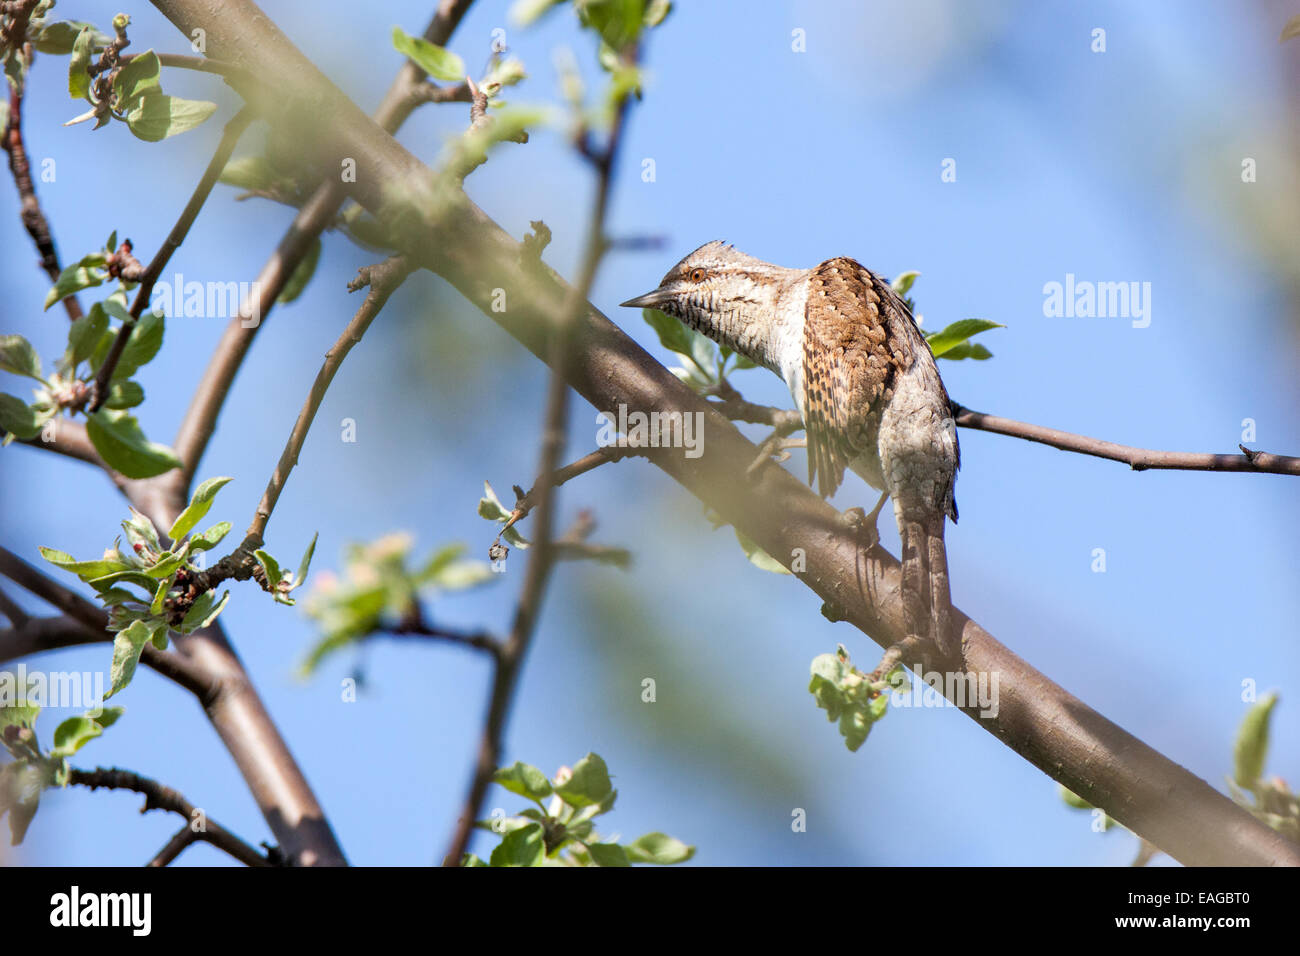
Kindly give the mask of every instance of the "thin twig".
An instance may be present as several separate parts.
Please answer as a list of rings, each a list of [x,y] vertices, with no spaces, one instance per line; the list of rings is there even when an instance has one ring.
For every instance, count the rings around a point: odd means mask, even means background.
[[[23,96],[12,85],[9,90],[9,113],[2,141],[9,158],[9,167],[20,197],[21,208],[20,217],[41,256],[41,266],[52,282],[57,280],[61,272],[60,262],[51,230],[36,194],[21,128],[23,105]],[[69,319],[74,321],[84,315],[76,295],[69,295],[62,300]],[[19,31],[25,34],[25,21]]]
[[[255,335],[273,309],[281,291],[320,234],[333,223],[346,195],[343,184],[334,178],[323,182],[303,205],[254,282],[250,299],[245,300],[226,328],[197,385],[172,445],[183,464],[172,479],[181,502],[186,500],[199,463],[211,439],[226,398]],[[374,116],[374,121],[388,133],[396,132],[417,105],[410,92],[426,80],[427,74],[410,59],[405,60]],[[425,40],[444,47],[474,0],[441,0],[423,35]]]
[[[208,818],[179,792],[156,781],[131,771],[115,768],[87,770],[70,768],[68,780],[69,785],[85,786],[93,790],[101,788],[130,790],[144,795],[145,802],[140,812],[161,809],[178,814],[187,821],[187,828],[192,834],[191,841],[207,842],[248,866],[255,867],[271,865],[267,857],[224,827]]]
[[[327,352],[278,462],[271,476],[247,533],[245,544],[253,548],[260,547],[265,529],[291,471],[295,465],[315,416],[333,379],[349,352],[361,339],[392,294],[412,271],[404,256],[392,256],[383,263],[360,269],[359,280],[349,285],[349,292],[368,284],[369,290],[364,301],[335,343]]]
[[[254,111],[249,107],[244,107],[226,124],[218,147],[186,206],[166,239],[151,261],[142,278],[130,311],[131,321],[123,323],[95,379],[94,395],[87,410],[88,415],[97,411],[108,397],[110,382],[133,329],[148,303],[154,287],[163,270],[176,250],[184,240],[230,158],[240,137],[255,117]]]
[[[471,782],[444,865],[457,867],[464,857],[490,781],[501,760],[504,729],[520,671],[529,648],[557,551],[552,535],[556,483],[543,481],[536,500],[534,523],[535,542],[509,637],[496,661],[491,694]],[[604,151],[593,159],[598,175],[597,193],[588,224],[587,246],[578,280],[571,288],[551,331],[550,370],[538,474],[544,476],[556,474],[564,445],[569,393],[566,367],[573,349],[573,330],[587,303],[600,261],[606,249],[605,223],[615,164],[629,101],[626,97],[619,103]]]
[[[1238,455],[1174,452],[1143,449],[977,412],[953,403],[955,421],[959,426],[1001,434],[1047,445],[1060,449],[1128,464],[1134,470],[1177,470],[1268,473],[1287,475],[1300,475],[1300,458],[1253,451]]]
[[[640,449],[630,446],[603,446],[571,463],[557,469],[549,476],[541,475],[526,493],[516,486],[516,505],[501,529],[501,533],[526,517],[538,503],[542,486],[558,487],[598,467],[640,454]]]

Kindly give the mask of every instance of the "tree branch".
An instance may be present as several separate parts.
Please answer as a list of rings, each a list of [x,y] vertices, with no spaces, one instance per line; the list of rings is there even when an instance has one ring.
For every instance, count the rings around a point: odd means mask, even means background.
[[[361,339],[392,294],[401,284],[413,269],[402,256],[392,256],[381,264],[361,269],[357,281],[348,285],[351,292],[369,284],[369,290],[363,303],[336,342],[328,351],[257,508],[243,547],[250,552],[261,545],[267,523],[300,453],[314,418],[335,375],[350,351]]]
[[[144,274],[129,312],[132,321],[123,322],[113,343],[96,376],[92,398],[86,415],[94,414],[108,397],[110,383],[133,330],[148,303],[155,284],[175,251],[180,247],[234,151],[237,142],[254,118],[253,110],[245,106],[227,123],[218,146],[190,199],[168,236],[151,261]]]
[[[8,118],[1,143],[8,154],[10,170],[20,197],[22,222],[41,256],[41,267],[53,283],[61,273],[60,262],[51,230],[36,194],[21,128],[22,120],[23,96],[10,85]],[[69,295],[62,300],[68,318],[73,321],[84,315],[76,295]],[[25,18],[20,33],[25,36]]]
[[[144,795],[146,801],[139,812],[144,813],[154,809],[161,809],[178,814],[186,820],[187,826],[183,832],[189,834],[184,844],[177,845],[180,835],[175,836],[150,865],[167,865],[189,842],[200,841],[209,843],[250,867],[259,867],[272,865],[267,857],[193,806],[181,793],[156,781],[133,772],[117,768],[86,770],[70,768],[68,784],[87,787],[93,790],[101,788],[130,790]],[[196,818],[202,820],[202,829],[195,830]],[[163,854],[174,849],[171,855],[164,859]]]
[[[1232,455],[1174,452],[1143,449],[977,412],[953,403],[954,417],[958,425],[1044,444],[1060,449],[1128,464],[1133,470],[1140,471],[1148,469],[1268,473],[1300,476],[1300,458],[1247,450],[1242,445],[1243,455]]]
[[[543,480],[536,496],[533,549],[509,638],[495,661],[493,686],[470,787],[444,865],[458,866],[466,852],[487,788],[501,763],[504,729],[517,682],[540,613],[550,575],[558,555],[557,543],[552,539],[557,482]],[[564,447],[569,395],[567,379],[569,358],[578,343],[576,331],[607,245],[605,227],[613,172],[628,106],[627,94],[618,105],[605,150],[593,159],[598,175],[597,193],[587,228],[587,245],[577,285],[569,290],[563,306],[549,332],[549,361],[552,371],[549,380],[538,473],[543,477],[556,474]]]

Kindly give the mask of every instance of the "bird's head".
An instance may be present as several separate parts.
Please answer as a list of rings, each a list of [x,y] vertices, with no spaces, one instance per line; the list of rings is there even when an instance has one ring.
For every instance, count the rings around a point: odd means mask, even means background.
[[[708,334],[742,316],[750,318],[771,314],[781,286],[791,272],[743,253],[721,241],[713,241],[700,247],[679,261],[664,277],[656,289],[621,303],[623,307],[659,309]]]

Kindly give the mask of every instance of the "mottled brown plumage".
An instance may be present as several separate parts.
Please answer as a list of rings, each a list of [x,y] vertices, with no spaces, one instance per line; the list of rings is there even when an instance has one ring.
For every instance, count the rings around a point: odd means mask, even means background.
[[[806,424],[810,482],[826,498],[839,488],[847,467],[892,498],[903,547],[902,589],[909,633],[929,636],[947,658],[959,650],[949,630],[950,607],[944,534],[946,517],[958,520],[953,491],[959,462],[959,449],[949,401],[931,351],[903,301],[884,280],[849,257],[830,258],[811,270],[782,269],[713,241],[687,256],[665,276],[657,290],[622,304],[660,309],[783,377]]]

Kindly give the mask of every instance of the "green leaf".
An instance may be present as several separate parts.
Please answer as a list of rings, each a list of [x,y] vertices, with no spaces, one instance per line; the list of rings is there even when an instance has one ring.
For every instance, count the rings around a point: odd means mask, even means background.
[[[105,265],[106,259],[103,253],[94,253],[84,257],[78,262],[64,268],[47,295],[44,304],[45,310],[70,295],[75,294],[85,289],[101,285],[106,277],[97,270]]]
[[[11,433],[20,439],[27,440],[34,438],[40,433],[44,419],[35,410],[19,399],[9,394],[0,393],[0,435]]]
[[[70,325],[68,338],[67,359],[69,366],[73,368],[90,357],[108,328],[109,320],[108,316],[101,303],[94,303],[89,311]]]
[[[214,596],[214,592],[208,591],[198,597],[186,613],[181,623],[180,630],[186,633],[209,626],[218,616],[224,608],[229,599],[230,592],[226,590],[218,601]]]
[[[992,353],[982,344],[966,342],[945,351],[941,357],[945,360],[961,360],[965,359],[978,360],[985,360],[992,357]]]
[[[102,48],[112,42],[110,38],[94,29],[90,24],[79,21],[57,21],[44,25],[40,31],[34,36],[29,32],[35,47],[39,52],[57,55],[68,55],[73,51],[76,40],[83,29],[91,29],[91,48]]]
[[[984,319],[972,319],[961,319],[939,331],[927,334],[926,339],[934,356],[938,358],[978,333],[995,328],[1002,328],[1006,326]]]
[[[615,843],[589,843],[587,848],[592,860],[597,866],[606,867],[630,867],[629,857],[624,848]]]
[[[265,156],[251,155],[232,159],[224,167],[219,177],[219,182],[249,191],[260,191],[273,190],[279,179],[271,163]]]
[[[1064,803],[1070,808],[1080,810],[1092,810],[1093,806],[1063,785],[1058,785],[1058,793]]]
[[[606,765],[602,758],[593,753],[589,753],[572,768],[572,777],[567,781],[555,786],[555,791],[563,801],[576,808],[599,804],[614,793]]]
[[[29,703],[25,704],[12,704],[0,706],[0,732],[11,726],[32,730],[42,708],[39,704]]]
[[[209,550],[214,547],[228,534],[232,527],[231,522],[225,521],[214,525],[202,532],[191,537],[190,542],[190,549],[192,553]]]
[[[310,281],[317,267],[322,246],[318,236],[312,242],[303,258],[295,268],[276,301],[281,304],[287,304],[292,302],[301,295]]]
[[[484,481],[485,493],[478,506],[478,514],[482,517],[504,524],[509,518],[512,513],[512,509],[508,509],[502,504],[489,483]],[[503,532],[502,537],[512,546],[522,549],[526,549],[531,545],[512,525]]]
[[[551,9],[565,0],[516,0],[509,10],[508,18],[519,26],[527,26],[531,24]]]
[[[462,82],[466,77],[466,68],[462,59],[456,54],[423,39],[411,36],[395,25],[392,34],[393,47],[434,78],[449,82]]]
[[[136,545],[140,545],[144,548],[159,554],[165,550],[162,545],[155,525],[149,517],[131,508],[131,518],[122,522],[122,527],[127,536],[133,551],[137,551]]]
[[[670,351],[689,357],[692,353],[692,339],[689,330],[678,320],[658,310],[646,308],[642,310],[643,319],[654,329],[662,345]]]
[[[112,725],[124,711],[123,707],[104,708],[98,718],[90,712],[64,720],[56,729],[54,735],[54,745],[49,754],[54,757],[68,757],[77,753],[87,742],[100,736],[105,728]]]
[[[127,570],[132,570],[131,566],[122,561],[105,559],[84,561],[79,561],[65,552],[45,547],[38,547],[43,558],[61,569],[77,575],[84,581],[88,581]]]
[[[310,566],[314,553],[318,538],[318,531],[314,535],[300,562],[299,566],[294,578],[291,590],[300,587],[306,581]]]
[[[538,823],[531,823],[526,826],[513,830],[506,835],[490,856],[490,865],[494,867],[539,866],[543,862],[545,852],[542,826]]]
[[[41,374],[41,362],[34,348],[22,335],[0,335],[0,370],[5,371],[43,381]]]
[[[127,113],[126,120],[131,131],[137,138],[149,142],[154,142],[185,132],[198,126],[214,113],[218,106],[213,102],[182,99],[157,92],[149,92],[137,99]]]
[[[68,83],[69,96],[73,99],[89,99],[91,80],[88,71],[95,42],[95,30],[87,24],[79,32],[73,42],[69,64]]]
[[[278,562],[273,556],[263,549],[258,549],[253,553],[263,569],[269,586],[273,589],[281,582],[282,574]]]
[[[93,445],[107,464],[127,478],[138,479],[153,477],[181,466],[181,462],[170,448],[150,441],[145,437],[136,418],[127,412],[119,410],[102,409],[87,419],[86,428]]]
[[[113,381],[130,378],[141,367],[149,363],[158,354],[163,341],[165,329],[165,320],[163,314],[151,311],[146,313],[136,320],[113,374]],[[111,311],[111,307],[106,302],[106,311]]]
[[[642,836],[633,843],[624,847],[628,859],[633,863],[646,863],[669,865],[687,861],[692,858],[695,852],[695,847],[660,832],[654,832]]]
[[[644,26],[652,28],[658,26],[672,10],[672,0],[650,0],[646,4],[643,19]]]
[[[118,70],[113,82],[113,89],[118,101],[116,105],[117,109],[126,109],[139,97],[152,92],[160,92],[160,84],[159,80],[161,69],[158,55],[152,49],[133,58]]]
[[[144,389],[139,383],[132,381],[114,381],[111,386],[103,406],[112,409],[124,409],[139,406],[144,400]]]
[[[492,777],[493,781],[513,793],[537,801],[551,795],[553,789],[545,774],[534,766],[517,761],[512,766],[497,769]]]
[[[40,766],[29,760],[20,760],[0,766],[0,816],[8,812],[12,846],[21,843],[39,805],[41,791],[45,785],[45,776]]]
[[[1295,15],[1288,20],[1284,26],[1280,38],[1280,43],[1300,35],[1300,15]]]
[[[888,704],[888,693],[873,688],[866,675],[853,666],[841,649],[841,653],[820,655],[812,661],[809,690],[813,695],[819,707],[825,710],[829,721],[838,723],[840,732],[849,750],[854,753],[865,741],[874,723],[885,715]]]
[[[157,580],[171,577],[181,566],[185,564],[188,557],[190,545],[188,541],[169,552],[165,552],[155,564],[145,569],[144,573],[152,579]]]
[[[1239,786],[1249,790],[1255,786],[1262,774],[1269,744],[1270,723],[1273,710],[1279,699],[1277,693],[1269,693],[1253,706],[1247,713],[1240,727],[1234,749],[1234,779]]]
[[[737,529],[734,529],[736,537],[749,561],[760,569],[773,573],[789,575],[791,572],[749,538]]]
[[[580,0],[574,4],[583,25],[598,32],[602,39],[616,50],[622,50],[635,40],[643,25],[643,0]]]
[[[171,586],[170,575],[168,579],[159,581],[154,591],[152,599],[150,603],[149,610],[150,615],[156,617],[161,616],[163,612],[166,598]]]
[[[893,291],[901,297],[906,297],[920,273],[917,271],[906,271],[896,276],[891,284]]]
[[[116,695],[131,682],[145,643],[151,641],[157,629],[167,630],[165,623],[155,622],[151,624],[141,620],[136,620],[117,634],[114,643],[114,650],[110,674],[110,689],[105,698]]]
[[[218,492],[228,483],[234,479],[230,477],[215,477],[202,482],[190,498],[188,505],[176,519],[167,533],[172,540],[179,540],[189,533],[208,512]]]

